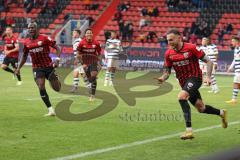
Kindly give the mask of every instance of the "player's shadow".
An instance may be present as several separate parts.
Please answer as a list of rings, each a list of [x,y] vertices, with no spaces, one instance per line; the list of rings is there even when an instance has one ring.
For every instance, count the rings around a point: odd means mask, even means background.
[[[55,109],[57,117],[61,119],[61,120],[70,121],[85,121],[93,119],[101,116],[111,111],[117,106],[118,102],[118,100],[116,96],[110,93],[104,91],[98,90],[96,92],[96,98],[102,100],[102,103],[96,108],[87,112],[83,113],[72,113],[70,112],[70,108],[73,102],[73,100],[67,99],[65,99],[61,101],[56,105],[56,109]],[[65,83],[67,76],[71,73],[73,69],[69,67],[65,67],[65,68],[62,67],[57,69],[57,71],[56,71],[58,75],[62,85],[60,93],[70,95],[75,95],[84,96],[88,98],[89,96],[88,89],[85,87],[79,87],[77,91],[73,93],[70,92],[71,88],[72,90],[72,85],[69,85]]]

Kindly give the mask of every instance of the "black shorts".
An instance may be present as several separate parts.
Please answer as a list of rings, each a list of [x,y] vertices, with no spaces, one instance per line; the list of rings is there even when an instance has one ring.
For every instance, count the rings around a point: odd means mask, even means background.
[[[91,72],[95,71],[98,72],[99,70],[98,65],[96,64],[90,64],[85,71],[87,76],[90,77],[91,73]]]
[[[18,58],[5,57],[3,61],[3,65],[4,64],[8,66],[9,66],[10,63],[14,69],[15,68],[16,69],[18,65]]]
[[[49,80],[50,77],[56,75],[55,73],[55,69],[53,68],[33,68],[33,72],[34,78],[35,80],[39,78],[45,78]]]
[[[193,106],[194,104],[195,106],[195,104],[197,100],[198,99],[202,99],[201,96],[200,91],[199,93],[199,88],[200,88],[202,84],[202,80],[200,78],[194,77],[190,77],[192,78],[187,79],[183,87],[182,86],[182,90],[183,90],[189,93],[190,97],[189,96],[189,100]]]

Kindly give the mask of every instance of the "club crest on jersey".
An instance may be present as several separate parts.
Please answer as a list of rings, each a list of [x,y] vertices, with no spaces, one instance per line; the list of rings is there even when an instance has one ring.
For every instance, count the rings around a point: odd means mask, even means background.
[[[189,57],[189,53],[188,52],[184,52],[186,53],[183,53],[184,58],[188,58]]]
[[[38,46],[42,46],[43,42],[41,41],[39,41],[37,42]]]
[[[187,88],[190,89],[193,87],[193,83],[189,82],[187,85]]]
[[[92,45],[93,48],[97,47],[95,46],[97,45]]]

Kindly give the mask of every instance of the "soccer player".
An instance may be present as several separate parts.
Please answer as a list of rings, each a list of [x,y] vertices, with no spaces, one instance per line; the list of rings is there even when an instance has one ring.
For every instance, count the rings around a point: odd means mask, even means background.
[[[84,70],[88,78],[88,80],[91,84],[90,91],[90,96],[89,100],[92,101],[94,100],[96,91],[97,83],[97,77],[99,70],[101,67],[101,50],[100,43],[97,41],[93,39],[93,33],[91,29],[89,27],[85,32],[85,36],[81,42],[79,44],[77,50],[77,55],[81,64],[82,64]]]
[[[231,44],[234,49],[234,58],[231,65],[227,71],[228,72],[229,72],[234,69],[235,74],[233,82],[233,88],[232,99],[228,101],[226,101],[226,103],[235,104],[237,103],[237,98],[240,87],[240,38],[233,36],[231,40]]]
[[[32,61],[32,63],[34,79],[39,89],[39,90],[41,97],[48,109],[48,114],[44,115],[47,116],[55,116],[55,112],[50,102],[49,97],[46,91],[45,86],[45,80],[47,79],[50,83],[51,87],[56,91],[60,91],[61,85],[60,81],[59,81],[54,68],[57,67],[60,59],[60,48],[55,44],[57,43],[50,38],[50,37],[43,35],[39,34],[37,25],[35,22],[31,22],[28,26],[28,30],[30,37],[26,39],[24,43],[23,54],[19,65],[16,71],[16,74],[19,74],[20,70],[26,61],[28,56],[28,54],[30,54]],[[53,62],[50,56],[49,55],[50,51],[50,47],[56,49],[56,53],[58,57],[56,62]]]
[[[207,92],[211,93],[215,93],[215,94],[219,92],[219,88],[218,88],[215,76],[217,66],[218,50],[216,45],[212,44],[211,45],[211,41],[210,38],[206,37],[203,37],[202,40],[202,46],[200,48],[209,58],[213,63],[213,68],[211,78],[211,88],[213,88],[209,91]],[[207,68],[206,64],[202,64],[203,68],[203,70],[205,73],[206,75],[206,66]],[[204,63],[201,60],[199,61],[202,63]]]
[[[84,73],[83,69],[81,65],[79,66],[77,55],[77,48],[79,44],[81,41],[80,34],[81,36],[81,31],[78,29],[74,29],[73,34],[73,40],[74,38],[73,44],[74,60],[74,65],[73,78],[74,76],[73,83],[73,87],[71,91],[71,92],[75,92],[77,90],[79,83],[79,73],[82,74]]]
[[[167,40],[170,47],[165,54],[165,59],[164,66],[165,68],[162,76],[157,79],[159,83],[163,83],[165,81],[169,78],[171,71],[172,66],[176,72],[176,76],[179,81],[180,85],[182,89],[178,95],[178,99],[184,115],[186,127],[186,131],[180,138],[184,140],[186,139],[190,139],[194,138],[192,131],[191,114],[190,106],[188,101],[201,113],[212,114],[220,116],[222,120],[222,127],[226,129],[228,124],[226,118],[227,110],[220,110],[213,107],[209,105],[204,104],[200,94],[199,89],[202,83],[202,73],[199,67],[199,58],[207,64],[207,76],[206,80],[209,85],[211,79],[211,75],[213,64],[209,58],[209,57],[204,54],[205,53],[192,44],[182,42],[182,38],[180,32],[176,29],[171,29],[167,34]]]
[[[119,64],[118,59],[119,61],[119,56],[121,53],[123,49],[122,50],[121,42],[118,38],[117,40],[117,36],[115,31],[111,31],[111,38],[107,40],[105,48],[107,61],[107,70],[105,76],[104,86],[113,86],[113,81],[116,70],[119,66]]]
[[[4,39],[5,43],[4,47],[4,51],[5,57],[1,66],[3,70],[4,70],[11,73],[15,76],[15,73],[14,73],[17,68],[18,63],[19,47],[18,41],[16,37],[13,34],[13,30],[11,26],[7,26],[9,27],[6,27]],[[21,85],[22,83],[20,74],[18,75],[16,75],[16,76],[18,80],[17,85]],[[9,64],[11,64],[11,65],[14,70],[13,70],[9,68]]]

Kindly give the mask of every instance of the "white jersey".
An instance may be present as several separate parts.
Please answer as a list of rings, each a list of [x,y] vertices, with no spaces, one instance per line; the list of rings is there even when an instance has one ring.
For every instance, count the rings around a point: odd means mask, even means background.
[[[77,48],[82,39],[80,38],[76,38],[73,42],[72,46],[73,44],[73,51],[75,58],[77,54]]]
[[[209,58],[214,64],[217,64],[217,60],[218,52],[217,46],[213,44],[212,44],[205,46],[201,46],[200,48]],[[203,63],[205,62],[200,62]]]
[[[240,73],[240,45],[238,48],[237,46],[234,50],[234,58],[232,63],[230,67],[230,68],[234,68],[235,73]]]
[[[106,46],[105,47],[107,59],[119,59],[119,55],[120,55],[123,49],[122,50],[121,41],[118,39],[108,39],[106,43]]]

